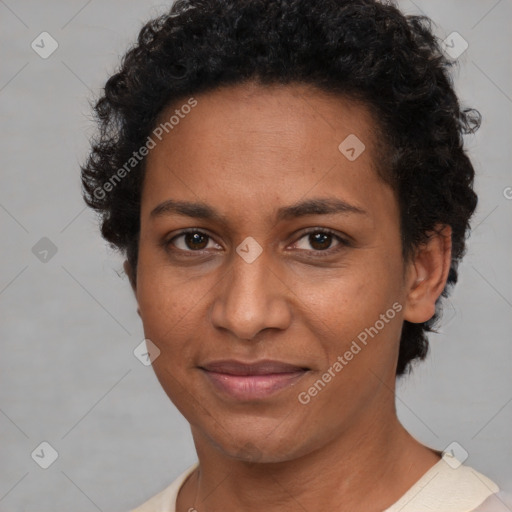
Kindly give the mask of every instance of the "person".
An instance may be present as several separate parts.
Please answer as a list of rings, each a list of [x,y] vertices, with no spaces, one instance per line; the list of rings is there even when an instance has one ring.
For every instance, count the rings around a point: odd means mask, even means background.
[[[135,512],[288,511],[350,510],[354,512],[468,512],[497,496],[498,484],[458,459],[456,451],[426,447],[405,430],[396,416],[395,382],[428,354],[428,335],[438,320],[443,300],[457,280],[457,270],[477,198],[473,189],[474,169],[464,149],[463,136],[479,128],[480,113],[460,105],[449,74],[453,61],[446,57],[427,17],[404,15],[395,5],[371,0],[177,0],[168,13],[146,23],[118,71],[109,78],[95,108],[100,129],[81,172],[85,202],[100,214],[102,236],[126,257],[124,267],[136,297],[150,361],[165,392],[190,424],[198,461],[171,484],[136,508]]]

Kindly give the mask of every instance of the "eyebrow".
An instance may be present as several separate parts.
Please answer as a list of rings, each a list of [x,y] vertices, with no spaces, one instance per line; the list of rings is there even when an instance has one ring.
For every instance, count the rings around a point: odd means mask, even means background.
[[[369,213],[361,208],[336,198],[314,198],[296,203],[289,206],[279,208],[276,217],[277,221],[286,220],[312,215],[343,214],[357,214],[366,215]],[[150,212],[150,218],[155,218],[167,215],[178,215],[201,219],[213,220],[222,223],[226,223],[226,218],[210,206],[205,203],[176,200],[168,199],[157,206]]]

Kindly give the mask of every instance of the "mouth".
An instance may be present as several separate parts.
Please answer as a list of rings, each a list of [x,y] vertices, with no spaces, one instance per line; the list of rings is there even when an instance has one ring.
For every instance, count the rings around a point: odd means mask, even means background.
[[[310,369],[277,361],[265,360],[249,363],[231,360],[223,360],[210,362],[199,367],[211,385],[226,398],[245,401],[260,400],[267,398],[286,388],[293,387]]]

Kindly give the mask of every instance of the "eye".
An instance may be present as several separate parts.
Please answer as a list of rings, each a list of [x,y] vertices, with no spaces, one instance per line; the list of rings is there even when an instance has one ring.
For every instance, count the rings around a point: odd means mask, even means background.
[[[326,252],[330,253],[335,252],[349,245],[347,241],[333,232],[329,230],[321,228],[313,228],[307,232],[294,244],[296,248],[298,248],[302,250],[311,251],[310,247],[313,248],[313,252]],[[335,240],[337,243],[333,249],[332,245]],[[304,240],[304,242],[300,241]]]
[[[179,234],[170,239],[166,244],[168,246],[173,246],[178,249],[185,252],[199,252],[207,249],[210,242],[214,245],[215,248],[220,248],[220,246],[214,242],[208,234],[198,230],[190,229]]]
[[[348,241],[343,238],[332,231],[324,228],[312,228],[304,234],[294,245],[294,247],[311,253],[325,253],[330,254],[338,251],[350,245]],[[223,249],[213,240],[211,236],[204,232],[197,229],[190,229],[177,234],[169,240],[165,242],[165,246],[173,250],[180,251],[184,253],[198,253],[212,249]],[[334,241],[338,242],[333,247]]]

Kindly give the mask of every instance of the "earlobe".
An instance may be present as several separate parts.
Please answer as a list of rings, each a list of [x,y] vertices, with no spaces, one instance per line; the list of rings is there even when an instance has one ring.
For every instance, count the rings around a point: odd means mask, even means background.
[[[439,225],[434,231],[430,232],[427,241],[417,248],[413,259],[409,264],[409,270],[406,283],[407,289],[407,296],[404,314],[404,319],[413,323],[420,323],[428,321],[435,313],[435,305],[446,284],[451,263],[451,239],[452,231],[450,226]]]

